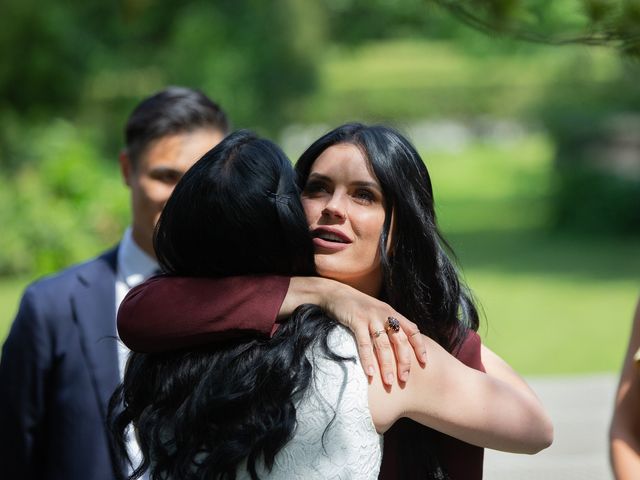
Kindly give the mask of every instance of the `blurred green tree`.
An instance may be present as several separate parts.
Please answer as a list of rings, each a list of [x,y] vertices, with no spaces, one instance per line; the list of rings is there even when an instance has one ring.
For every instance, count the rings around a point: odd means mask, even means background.
[[[463,44],[465,49],[486,57],[514,47],[513,42],[495,42],[495,36],[524,41],[520,46],[535,48],[536,44],[606,46],[618,49],[622,61],[613,66],[616,71],[604,82],[596,80],[586,81],[594,72],[587,55],[578,56],[561,77],[538,100],[536,107],[527,115],[542,120],[556,144],[555,191],[552,222],[559,228],[597,233],[640,233],[640,135],[637,128],[640,116],[640,86],[638,82],[640,50],[640,0],[360,0],[328,0],[331,16],[331,37],[349,45],[407,35],[450,40]],[[484,42],[466,31],[466,25],[488,34]]]
[[[280,0],[274,3],[257,0],[190,1],[124,0],[112,3],[95,0],[38,3],[31,0],[6,0],[0,8],[0,178],[5,185],[0,204],[0,223],[6,226],[0,240],[0,274],[47,272],[78,260],[117,240],[127,219],[126,193],[118,177],[117,153],[122,144],[121,134],[127,115],[140,99],[172,83],[201,89],[224,106],[237,127],[249,127],[273,133],[295,116],[297,102],[314,88],[317,65],[317,50],[323,43],[324,29],[323,10],[313,0]]]
[[[380,39],[399,34],[421,35],[431,38],[458,36],[462,34],[463,27],[468,26],[494,36],[501,35],[537,43],[564,44],[605,45],[619,48],[623,53],[634,56],[640,56],[640,0],[430,0],[325,0],[331,19],[331,38],[339,41],[355,43],[370,39]],[[450,18],[444,18],[441,11],[446,11]]]
[[[0,35],[0,109],[5,121],[0,126],[0,137],[5,155],[0,156],[5,167],[16,155],[7,155],[6,146],[13,142],[18,120],[45,121],[53,117],[76,118],[87,112],[103,121],[102,126],[112,134],[121,127],[111,114],[98,112],[117,112],[118,118],[123,119],[130,108],[143,96],[168,84],[182,84],[200,88],[224,105],[237,125],[259,127],[273,131],[293,117],[297,100],[314,88],[317,50],[323,42],[323,10],[312,0],[281,0],[274,2],[228,0],[213,2],[198,0],[192,2],[141,0],[124,0],[120,2],[103,2],[96,0],[39,3],[32,0],[9,0],[3,2]]]
[[[479,56],[507,50],[514,44],[493,41],[496,35],[549,44],[579,43],[612,45],[629,57],[640,55],[640,0],[275,0],[190,0],[146,0],[39,2],[32,0],[4,0],[0,6],[0,178],[6,186],[0,198],[0,219],[7,233],[0,237],[0,274],[53,270],[115,241],[126,218],[126,197],[118,179],[116,160],[126,115],[141,98],[172,83],[201,88],[227,109],[236,127],[252,127],[273,135],[314,104],[307,101],[319,85],[318,70],[327,51],[335,46],[348,47],[373,40],[413,37],[454,41]],[[566,159],[580,158],[564,146],[580,144],[561,133],[567,131],[558,119],[583,115],[585,98],[589,98],[595,125],[611,123],[596,119],[625,108],[637,112],[637,85],[623,71],[616,86],[578,92],[570,99],[557,99],[553,92],[540,101],[544,106],[555,105],[559,109],[537,112],[547,120]],[[491,34],[481,40],[468,26]],[[81,232],[73,237],[63,235],[70,226]],[[624,189],[633,203],[636,189]],[[570,192],[572,183],[561,183]]]

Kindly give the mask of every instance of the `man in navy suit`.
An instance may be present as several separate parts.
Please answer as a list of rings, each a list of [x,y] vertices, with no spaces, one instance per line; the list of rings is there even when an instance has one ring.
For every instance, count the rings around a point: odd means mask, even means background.
[[[127,354],[126,348],[118,341],[115,321],[117,307],[128,291],[158,270],[152,244],[153,230],[166,201],[183,173],[201,156],[221,140],[229,128],[225,113],[200,91],[172,86],[144,100],[132,112],[125,129],[125,147],[120,156],[121,172],[131,194],[132,222],[118,246],[93,259],[36,282],[26,289],[8,337],[3,347],[0,363],[0,477],[10,479],[110,480],[125,472],[124,466],[118,465],[110,449],[105,421],[109,398],[120,381]]]

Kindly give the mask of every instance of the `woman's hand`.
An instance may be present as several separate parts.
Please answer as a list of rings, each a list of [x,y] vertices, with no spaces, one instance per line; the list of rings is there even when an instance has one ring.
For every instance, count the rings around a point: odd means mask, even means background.
[[[411,356],[415,356],[423,366],[427,362],[426,344],[416,324],[407,319],[385,303],[337,281],[315,277],[293,277],[280,311],[280,316],[288,316],[299,304],[310,303],[318,305],[339,322],[351,330],[355,336],[361,362],[366,374],[371,378],[378,369],[385,384],[391,385],[395,382],[396,370],[399,381],[404,382],[408,379],[411,366]],[[396,333],[387,327],[389,318],[396,318],[401,328]],[[376,357],[379,369],[375,368]]]

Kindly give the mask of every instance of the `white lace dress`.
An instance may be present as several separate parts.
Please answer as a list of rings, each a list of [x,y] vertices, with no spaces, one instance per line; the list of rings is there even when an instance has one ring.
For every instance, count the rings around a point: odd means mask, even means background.
[[[262,465],[258,469],[259,478],[284,479],[377,479],[382,457],[383,437],[376,432],[368,406],[368,383],[358,358],[355,340],[349,331],[339,326],[329,334],[329,344],[333,352],[346,357],[354,357],[355,361],[336,362],[325,357],[317,343],[307,354],[314,368],[314,380],[297,407],[297,427],[293,438],[276,456],[273,469],[270,473]],[[240,468],[238,474],[239,479],[251,479],[246,469]]]

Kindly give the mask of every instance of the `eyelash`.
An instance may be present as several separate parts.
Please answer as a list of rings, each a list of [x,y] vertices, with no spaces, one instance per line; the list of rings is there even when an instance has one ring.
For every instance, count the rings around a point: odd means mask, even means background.
[[[374,203],[376,199],[376,195],[368,189],[364,188],[359,188],[353,193],[352,198],[359,203],[367,205]],[[323,192],[328,192],[329,190],[327,186],[323,182],[313,181],[306,184],[303,190],[303,195],[311,196],[318,193]]]
[[[310,182],[305,185],[303,192],[305,194],[312,194],[317,193],[321,191],[327,191],[325,185],[319,182]]]
[[[355,193],[354,197],[358,200],[362,202],[371,203],[375,200],[375,197],[373,193],[368,190],[364,189],[360,189],[355,192]]]
[[[357,190],[352,196],[355,200],[361,203],[370,204],[375,201],[375,195],[371,192],[367,190]],[[305,187],[303,193],[307,195],[313,195],[322,192],[327,192],[327,189],[322,185],[312,185]]]

